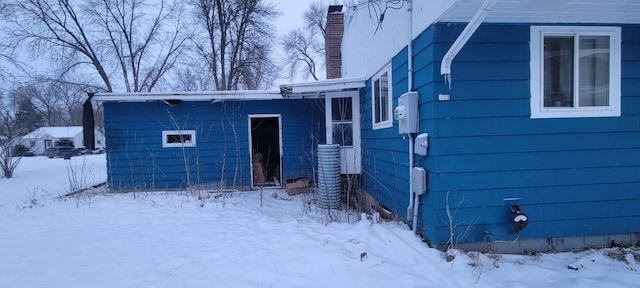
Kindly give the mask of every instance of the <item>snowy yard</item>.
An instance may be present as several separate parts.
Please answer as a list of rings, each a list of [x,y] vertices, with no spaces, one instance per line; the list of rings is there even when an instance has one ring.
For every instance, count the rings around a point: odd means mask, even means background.
[[[309,195],[288,196],[281,190],[238,192],[231,194],[210,194],[203,200],[183,192],[166,192],[113,194],[96,191],[71,197],[60,197],[76,187],[87,186],[106,180],[105,155],[89,155],[68,160],[33,157],[23,159],[13,179],[0,179],[0,287],[636,287],[640,281],[640,250],[633,248],[536,255],[489,255],[460,254],[451,262],[446,262],[442,252],[430,248],[411,233],[405,225],[394,223],[372,224],[369,220],[347,223],[343,214],[337,222],[329,221],[326,212],[308,204]],[[579,270],[567,269],[573,263]]]

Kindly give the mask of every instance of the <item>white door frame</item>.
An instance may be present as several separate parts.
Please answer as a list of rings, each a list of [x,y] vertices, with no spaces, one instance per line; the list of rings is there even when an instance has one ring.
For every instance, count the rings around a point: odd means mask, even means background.
[[[353,146],[348,146],[340,147],[341,155],[341,174],[361,174],[361,127],[360,120],[359,91],[342,91],[340,92],[327,92],[325,95],[325,110],[326,144],[333,144],[332,101],[333,98],[351,98],[352,100]]]
[[[269,186],[272,187],[282,187],[283,183],[283,162],[282,131],[282,119],[281,114],[248,114],[248,135],[249,141],[248,146],[250,158],[250,176],[251,188],[255,189],[260,187],[254,185],[253,164],[253,155],[252,123],[252,119],[261,118],[278,118],[278,130],[279,152],[280,156],[279,163],[280,186]]]

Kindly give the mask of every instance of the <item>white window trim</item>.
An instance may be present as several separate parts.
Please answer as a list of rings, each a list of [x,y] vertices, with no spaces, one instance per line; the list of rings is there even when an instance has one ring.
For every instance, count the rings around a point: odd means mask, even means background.
[[[188,147],[195,147],[196,145],[196,131],[194,130],[164,130],[166,131],[162,131],[162,147],[165,148],[172,148],[179,147],[177,148]],[[168,143],[168,139],[167,136],[170,135],[191,135],[191,141],[187,143]]]
[[[378,72],[371,79],[371,85],[372,89],[371,94],[371,104],[372,108],[371,109],[372,113],[371,118],[373,127],[373,130],[381,129],[386,128],[393,127],[393,120],[392,113],[393,105],[392,76],[391,65],[387,63],[384,68],[383,68]],[[376,107],[375,106],[375,89],[374,84],[375,80],[380,78],[386,71],[388,79],[388,98],[387,102],[388,120],[376,123],[375,120]]]
[[[530,70],[531,80],[530,84],[531,90],[530,106],[531,110],[531,118],[570,118],[593,117],[619,117],[621,114],[621,27],[605,26],[531,26],[530,35]],[[601,35],[610,37],[610,76],[609,106],[605,107],[589,107],[545,108],[543,104],[543,60],[543,36],[552,34],[566,34]]]

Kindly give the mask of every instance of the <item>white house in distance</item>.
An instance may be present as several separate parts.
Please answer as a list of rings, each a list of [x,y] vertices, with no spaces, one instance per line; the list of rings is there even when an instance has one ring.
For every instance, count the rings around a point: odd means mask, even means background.
[[[62,140],[69,140],[73,142],[75,148],[84,147],[84,143],[83,126],[67,126],[65,127],[41,127],[22,137],[23,146],[24,145],[31,150],[30,151],[37,155],[42,155],[46,149],[54,146],[57,141]],[[103,134],[98,131],[95,131],[95,147],[104,147],[105,140]]]

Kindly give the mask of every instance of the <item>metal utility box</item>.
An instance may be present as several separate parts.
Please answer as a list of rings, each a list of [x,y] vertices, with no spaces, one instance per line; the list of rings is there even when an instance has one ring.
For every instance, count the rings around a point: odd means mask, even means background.
[[[427,189],[427,174],[425,170],[423,168],[419,167],[413,167],[411,171],[412,175],[412,182],[411,184],[412,192],[421,195],[425,193]]]
[[[417,135],[415,139],[414,149],[414,153],[423,156],[427,156],[427,150],[429,145],[428,138],[428,133],[422,133],[418,135]]]
[[[404,134],[417,133],[419,130],[419,117],[418,112],[419,96],[418,92],[412,91],[405,93],[398,98],[398,105],[394,111],[394,117],[398,122],[399,130],[399,134]]]

